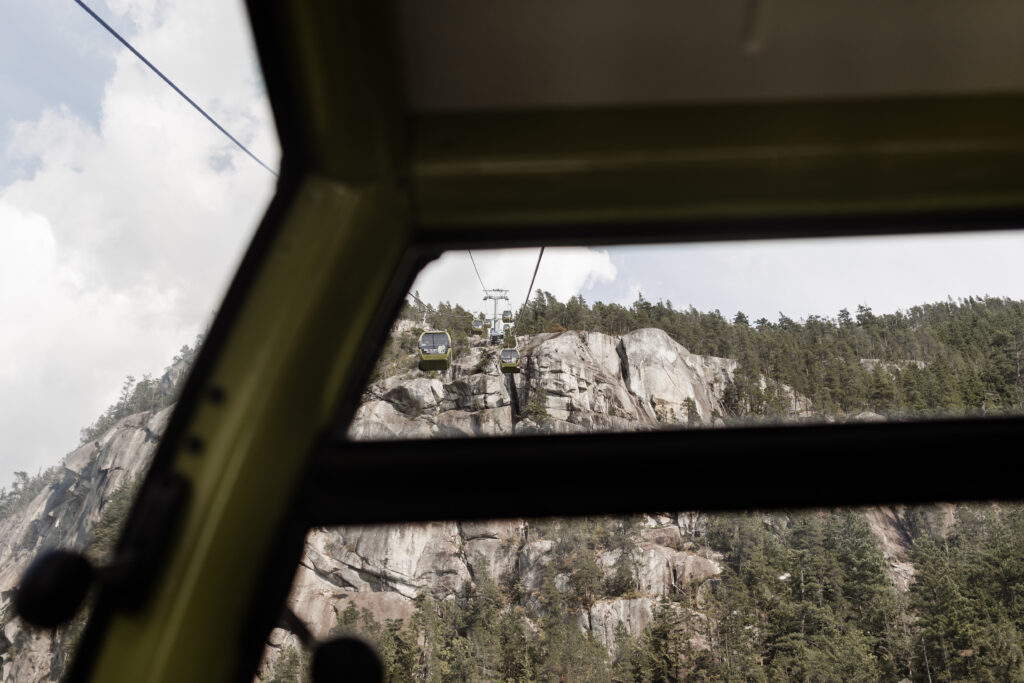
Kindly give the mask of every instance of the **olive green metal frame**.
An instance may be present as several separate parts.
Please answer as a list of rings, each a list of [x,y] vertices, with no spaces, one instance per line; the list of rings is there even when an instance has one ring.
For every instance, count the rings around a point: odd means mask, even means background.
[[[446,371],[450,368],[451,362],[451,351],[444,354],[426,354],[420,351],[420,358],[418,364],[418,368],[422,371]]]
[[[1024,96],[1003,95],[840,102],[796,102],[623,109],[420,114],[404,108],[391,20],[384,3],[362,1],[265,3],[252,0],[248,9],[283,145],[281,185],[207,339],[140,495],[165,471],[185,478],[191,491],[175,536],[164,539],[165,553],[153,588],[137,611],[126,612],[102,589],[71,674],[71,680],[155,682],[249,680],[268,625],[253,616],[254,605],[280,609],[282,579],[294,565],[299,483],[308,476],[323,439],[349,420],[391,319],[418,267],[447,248],[563,244],[602,244],[1019,227],[1024,224]],[[390,464],[386,457],[359,470],[362,477],[388,477]],[[481,489],[491,479],[485,464],[474,474]],[[345,459],[345,442],[333,442],[331,458]],[[347,488],[343,467],[336,472],[337,496]],[[118,557],[130,557],[132,548],[121,545]],[[388,506],[383,498],[364,504]]]

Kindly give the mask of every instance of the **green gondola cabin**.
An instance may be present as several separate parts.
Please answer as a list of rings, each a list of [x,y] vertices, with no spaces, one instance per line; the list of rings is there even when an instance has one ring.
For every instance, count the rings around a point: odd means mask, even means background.
[[[518,374],[520,370],[519,364],[520,358],[518,350],[514,349],[503,349],[500,354],[500,365],[502,373],[507,374]]]
[[[473,320],[472,323],[472,327],[471,332],[475,335],[482,335],[484,331],[484,322],[480,320]]]
[[[418,349],[419,359],[418,366],[421,371],[446,371],[451,367],[452,351],[451,338],[447,331],[428,330],[423,332],[419,338]]]

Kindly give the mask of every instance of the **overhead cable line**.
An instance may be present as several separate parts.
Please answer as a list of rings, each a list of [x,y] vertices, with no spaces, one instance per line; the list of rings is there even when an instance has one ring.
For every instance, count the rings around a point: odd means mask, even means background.
[[[423,306],[427,308],[427,304],[426,304],[417,296],[411,292],[410,291],[407,295],[413,298]]]
[[[185,100],[237,146],[261,166],[275,177],[280,175],[261,160],[243,144],[233,136],[200,106],[187,95],[113,28],[100,17],[82,0],[73,0],[80,6],[95,20],[109,32]]]
[[[541,247],[540,251],[530,284],[524,306],[529,305],[530,298],[537,274],[545,248]]]
[[[475,271],[482,288],[486,293],[487,289],[483,282],[471,251],[467,249],[467,253],[468,252]]]
[[[424,303],[418,296],[414,294],[410,291],[408,295],[417,301],[423,308],[423,326],[427,328],[427,315],[431,308],[431,307]]]

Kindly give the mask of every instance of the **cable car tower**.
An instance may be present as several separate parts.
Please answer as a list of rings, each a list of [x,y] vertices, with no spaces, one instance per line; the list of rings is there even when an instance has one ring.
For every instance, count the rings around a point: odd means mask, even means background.
[[[508,294],[509,290],[505,289],[484,289],[483,301],[494,300],[493,308],[494,314],[491,320],[490,337],[489,341],[496,344],[504,339],[503,317],[511,317],[510,304],[510,300]],[[499,311],[498,301],[504,301],[506,306],[504,311]]]

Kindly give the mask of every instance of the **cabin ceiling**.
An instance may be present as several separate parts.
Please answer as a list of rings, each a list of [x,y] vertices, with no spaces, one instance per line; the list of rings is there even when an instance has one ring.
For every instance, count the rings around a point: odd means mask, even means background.
[[[1024,13],[1019,2],[1004,0],[826,0],[518,0],[514,2],[482,2],[478,0],[399,0],[397,13],[407,102],[413,111],[612,106],[789,99],[808,99],[979,93],[1024,90]]]

